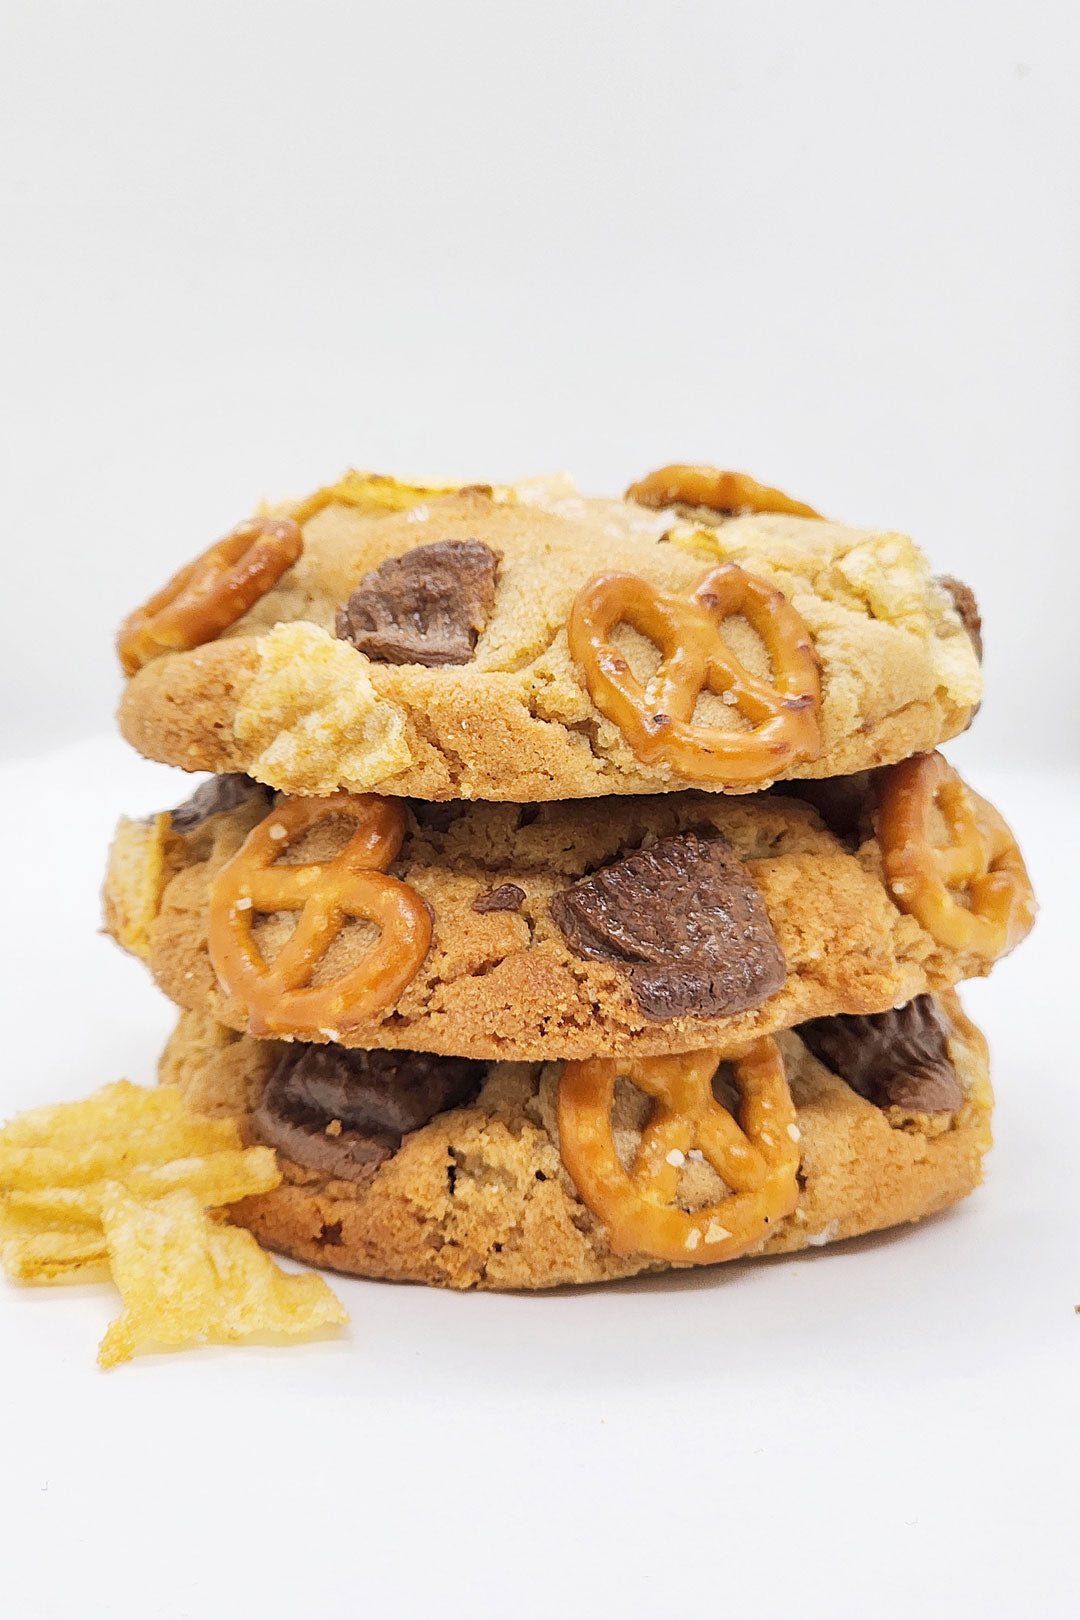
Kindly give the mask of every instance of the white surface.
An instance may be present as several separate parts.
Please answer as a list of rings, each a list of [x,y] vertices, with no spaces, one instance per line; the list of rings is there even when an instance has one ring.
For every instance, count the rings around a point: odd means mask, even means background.
[[[117,1304],[109,1287],[27,1290],[0,1283],[0,1387],[5,1391],[0,1480],[4,1612],[14,1617],[108,1616],[110,1620],[223,1620],[309,1616],[652,1616],[721,1608],[761,1620],[790,1616],[1070,1617],[1076,1614],[1075,1537],[1080,1406],[1080,1266],[1075,1219],[1080,1090],[1066,1040],[1074,1015],[1080,856],[1076,776],[982,779],[1023,839],[1045,908],[1034,938],[964,999],[992,1040],[999,1105],[988,1183],[965,1205],[916,1229],[774,1262],[741,1264],[689,1276],[536,1298],[466,1295],[341,1280],[354,1325],[342,1339],[293,1349],[216,1349],[139,1360],[108,1375],[94,1369],[94,1346]],[[3,1111],[85,1091],[121,1073],[146,1082],[172,1015],[139,966],[94,933],[102,852],[117,807],[138,814],[170,804],[184,784],[105,739],[0,772],[1,844],[8,852],[0,982],[20,989],[5,1043]]]
[[[910,530],[936,562],[976,584],[989,625],[987,706],[951,754],[1006,810],[1026,844],[1045,909],[1034,939],[965,1000],[991,1037],[1000,1102],[989,1183],[969,1204],[914,1231],[778,1262],[556,1297],[503,1299],[342,1282],[354,1322],[348,1337],[299,1349],[209,1350],[97,1373],[93,1349],[116,1304],[107,1289],[0,1290],[0,1609],[14,1620],[267,1620],[736,1614],[749,1620],[1074,1617],[1080,1273],[1074,1195],[1080,1115],[1074,1060],[1079,778],[1041,774],[1047,762],[1079,764],[1075,447],[1080,434],[1080,231],[1075,190],[1080,19],[1074,0],[874,0],[443,3],[0,3],[5,42],[0,58],[0,462],[5,620],[0,642],[5,1036],[0,1112],[84,1092],[122,1073],[147,1082],[171,1016],[140,968],[94,934],[104,847],[114,819],[182,798],[173,777],[102,740],[118,686],[110,638],[119,615],[265,493],[303,492],[352,462],[410,474],[498,478],[568,465],[588,488],[614,488],[667,458],[704,458],[741,466],[842,517]]]

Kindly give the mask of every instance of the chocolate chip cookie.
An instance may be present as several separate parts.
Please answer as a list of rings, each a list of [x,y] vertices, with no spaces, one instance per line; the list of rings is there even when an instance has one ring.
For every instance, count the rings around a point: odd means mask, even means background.
[[[613,1252],[608,1229],[586,1203],[566,1168],[559,1131],[560,1064],[464,1064],[410,1052],[378,1054],[251,1040],[191,1011],[183,1014],[161,1062],[162,1082],[179,1085],[198,1111],[238,1117],[248,1138],[277,1146],[285,1183],[275,1191],[234,1206],[230,1214],[271,1247],[309,1263],[355,1274],[463,1288],[536,1288],[611,1280],[667,1267],[648,1253]],[[964,1197],[980,1181],[992,1103],[985,1044],[950,992],[940,998],[887,1014],[869,1031],[862,1020],[836,1021],[837,1064],[820,1058],[799,1028],[777,1038],[796,1111],[797,1164],[794,1207],[747,1251],[758,1255],[792,1251],[920,1219]],[[674,1199],[680,1209],[721,1208],[730,1192],[702,1153],[680,1156]],[[613,1131],[621,1160],[629,1164],[640,1148],[649,1101],[630,1081],[619,1079]],[[720,1101],[730,1101],[722,1068],[713,1083]],[[373,1058],[384,1067],[375,1084],[369,1066]],[[861,1081],[856,1088],[843,1075],[854,1066]],[[921,1030],[912,1052],[912,1026]]]
[[[970,605],[935,579],[921,553],[907,537],[774,511],[736,514],[584,498],[561,487],[426,492],[354,475],[308,501],[276,510],[273,520],[295,528],[296,561],[261,576],[265,587],[253,604],[243,555],[222,575],[220,558],[166,599],[167,630],[155,644],[141,614],[140,646],[121,648],[132,676],[120,710],[121,730],[147,756],[190,769],[243,773],[290,794],[327,794],[343,787],[400,796],[528,802],[680,790],[751,792],[778,778],[819,778],[854,772],[933,748],[966,727],[982,695]],[[215,592],[223,597],[215,626],[236,603],[237,616],[209,640],[202,611],[184,640],[184,589],[196,605]],[[674,622],[697,628],[702,660],[694,673],[663,643]]]
[[[346,916],[310,970],[303,1002],[284,991],[257,1017],[251,996],[292,938],[305,896],[327,886],[357,837],[353,800],[279,800],[269,810],[264,790],[253,782],[237,804],[234,785],[199,790],[221,809],[192,825],[192,808],[121,830],[105,888],[110,927],[123,945],[146,957],[159,984],[174,1001],[235,1030],[364,1048],[419,1049],[472,1059],[525,1061],[659,1054],[711,1047],[730,1052],[756,1037],[832,1014],[875,1014],[989,969],[992,959],[943,946],[890,895],[876,839],[836,836],[811,806],[789,796],[686,794],[531,806],[375,801],[380,816],[400,816],[400,842],[378,881],[404,888],[424,910],[431,941],[405,989],[382,1004],[342,1005],[336,986],[353,984],[373,943],[368,917]],[[268,861],[272,874],[297,873],[295,909],[260,911]],[[246,971],[234,978],[234,954],[216,952],[216,940],[243,920]],[[242,870],[260,839],[263,863],[249,880]],[[303,810],[303,828],[295,844],[286,824],[294,808]],[[125,917],[138,917],[138,929],[124,933]]]
[[[748,475],[677,464],[640,479],[621,499],[583,498],[565,478],[515,486],[419,487],[362,472],[240,523],[129,615],[119,633],[123,734],[151,759],[216,773],[173,810],[118,826],[105,885],[106,928],[183,1011],[160,1068],[198,1112],[235,1117],[248,1141],[275,1150],[285,1181],[230,1211],[271,1248],[342,1272],[463,1288],[541,1288],[794,1250],[918,1219],[963,1197],[979,1182],[992,1104],[984,1040],[960,1011],[952,986],[989,970],[1031,929],[1036,904],[1017,840],[935,749],[970,724],[981,702],[982,621],[971,588],[932,569],[905,535],[843,525]]]

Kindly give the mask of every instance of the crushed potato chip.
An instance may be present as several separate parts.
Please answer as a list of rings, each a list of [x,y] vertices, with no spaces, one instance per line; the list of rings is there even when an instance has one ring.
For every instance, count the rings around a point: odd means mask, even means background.
[[[0,1262],[9,1276],[21,1282],[37,1282],[69,1280],[83,1273],[100,1270],[107,1258],[105,1241],[100,1221],[84,1222],[76,1214],[69,1225],[66,1217],[58,1218],[50,1212],[19,1208],[9,1196],[0,1199]]]
[[[117,1185],[109,1185],[103,1199],[103,1219],[112,1273],[124,1303],[123,1313],[109,1327],[99,1349],[99,1364],[109,1368],[142,1349],[221,1340],[230,1341],[260,1333],[295,1335],[347,1321],[347,1313],[322,1278],[313,1273],[292,1276],[282,1271],[245,1230],[213,1224],[190,1192],[178,1191],[144,1204]]]
[[[244,1150],[226,1149],[200,1157],[178,1158],[155,1168],[130,1170],[122,1179],[129,1192],[142,1199],[154,1199],[176,1190],[188,1190],[197,1196],[204,1207],[222,1206],[273,1189],[282,1181],[273,1150],[264,1146]],[[104,1191],[110,1182],[103,1180],[76,1187],[56,1186],[10,1191],[7,1201],[12,1211],[30,1211],[62,1221],[77,1220],[99,1221]]]
[[[67,1281],[88,1270],[100,1269],[106,1260],[106,1248],[100,1218],[86,1218],[77,1207],[65,1213],[52,1208],[40,1208],[32,1201],[40,1195],[14,1192],[0,1196],[0,1263],[9,1277],[22,1282]],[[28,1204],[19,1203],[22,1198],[31,1199]],[[61,1197],[69,1190],[59,1189]]]
[[[224,1225],[206,1213],[279,1186],[282,1177],[272,1148],[243,1147],[236,1121],[193,1115],[176,1088],[145,1089],[121,1080],[78,1102],[32,1109],[0,1130],[0,1263],[11,1277],[23,1282],[58,1282],[91,1278],[110,1267],[125,1309],[109,1329],[98,1356],[103,1367],[127,1359],[140,1348],[243,1338],[259,1332],[293,1336],[347,1320],[343,1307],[319,1276],[290,1276],[279,1269],[246,1231]]]
[[[103,893],[106,931],[125,949],[145,961],[150,958],[149,930],[159,911],[163,892],[169,875],[166,858],[167,841],[171,825],[169,813],[163,812],[145,821],[134,821],[124,817],[118,822],[110,849]]]
[[[83,1186],[97,1180],[118,1180],[127,1183],[132,1174],[173,1162],[242,1147],[236,1121],[203,1119],[188,1112],[181,1096],[170,1088],[144,1089],[122,1081],[104,1088],[83,1101],[34,1109],[0,1130],[0,1189],[34,1190],[65,1186]]]
[[[105,1086],[88,1097],[74,1102],[46,1105],[26,1111],[0,1129],[0,1148],[42,1146],[63,1147],[108,1137],[129,1137],[136,1129],[146,1131],[176,1123],[198,1131],[209,1122],[189,1112],[181,1095],[173,1088],[145,1088],[123,1080]],[[234,1121],[216,1121],[215,1126],[228,1128],[215,1136],[215,1146],[240,1146],[239,1132]]]
[[[297,505],[292,514],[296,522],[302,525],[318,512],[332,504],[351,506],[370,512],[394,512],[405,511],[426,501],[454,493],[457,486],[414,486],[383,475],[349,470],[337,483],[323,487]]]
[[[577,495],[577,486],[570,474],[563,472],[528,478],[509,485],[411,485],[387,476],[351,469],[335,484],[322,487],[307,498],[286,508],[300,525],[331,504],[351,506],[370,513],[406,511],[468,488],[485,490],[498,503],[546,505]]]

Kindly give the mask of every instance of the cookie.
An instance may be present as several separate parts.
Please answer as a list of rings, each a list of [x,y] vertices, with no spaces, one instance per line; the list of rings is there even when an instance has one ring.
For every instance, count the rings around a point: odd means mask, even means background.
[[[197,1111],[237,1117],[247,1138],[275,1145],[285,1180],[280,1189],[234,1206],[230,1214],[269,1246],[306,1263],[364,1276],[463,1288],[536,1288],[611,1280],[669,1267],[651,1253],[613,1252],[609,1230],[586,1203],[564,1164],[559,1137],[560,1064],[461,1064],[407,1052],[391,1055],[252,1040],[223,1028],[199,1013],[184,1012],[161,1060],[161,1081],[179,1086]],[[795,1110],[793,1207],[752,1245],[754,1255],[788,1252],[920,1219],[965,1196],[980,1182],[992,1101],[984,1041],[950,994],[880,1018],[873,1028],[837,1019],[830,1056],[823,1026],[809,1042],[797,1030],[777,1037]],[[681,1156],[674,1198],[680,1211],[728,1207],[731,1191],[703,1155]],[[615,1103],[614,1136],[621,1163],[629,1164],[640,1145],[649,1103],[637,1086],[620,1079]],[[398,1073],[372,1076],[369,1067],[388,1062]],[[722,1070],[714,1087],[728,1101]]]
[[[930,749],[965,728],[982,695],[978,659],[957,603],[907,537],[772,511],[732,516],[557,493],[469,490],[431,495],[358,480],[250,526],[262,593],[253,601],[248,557],[233,544],[204,558],[207,591],[186,571],[157,597],[164,625],[157,644],[141,612],[138,644],[123,643],[131,678],[120,708],[121,731],[144,755],[188,769],[246,773],[288,794],[324,795],[343,787],[400,796],[533,802],[678,790],[750,792],[776,779],[844,775]],[[238,617],[207,641],[205,598],[211,586],[223,597],[214,626],[235,606]],[[295,534],[270,569],[258,551],[292,521]],[[178,608],[184,580],[200,615],[187,634]],[[669,637],[661,669],[657,646]]]
[[[438,805],[377,799],[279,800],[268,813],[265,793],[253,785],[248,797],[191,826],[191,808],[156,821],[141,843],[146,893],[126,834],[106,882],[107,917],[140,919],[136,938],[109,924],[120,943],[148,958],[158,985],[178,1004],[238,1031],[370,1048],[411,1049],[489,1060],[651,1055],[709,1047],[729,1052],[757,1037],[824,1015],[875,1013],[989,970],[994,957],[979,934],[972,948],[949,948],[889,893],[883,856],[866,810],[846,839],[829,830],[812,806],[788,796],[685,794],[590,803]],[[373,929],[365,916],[346,919],[290,989],[275,969],[307,894],[326,903],[353,881],[422,912],[430,941],[404,987],[380,1003],[366,998]],[[372,846],[356,817],[399,818],[400,847],[387,843],[374,874]],[[366,867],[357,880],[341,868],[358,838]]]

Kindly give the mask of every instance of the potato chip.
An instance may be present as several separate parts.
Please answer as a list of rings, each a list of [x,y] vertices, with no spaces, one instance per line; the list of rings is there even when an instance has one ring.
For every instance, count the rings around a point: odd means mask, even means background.
[[[69,1214],[59,1214],[53,1209],[39,1209],[32,1204],[20,1207],[19,1196],[35,1198],[39,1195],[0,1195],[0,1263],[11,1277],[22,1282],[65,1280],[80,1272],[101,1269],[107,1258],[105,1241],[99,1217],[87,1219],[76,1210]]]
[[[350,469],[336,484],[322,487],[296,506],[292,514],[296,522],[304,525],[317,513],[332,504],[351,506],[366,512],[396,512],[408,510],[426,501],[454,493],[458,486],[413,486],[387,476]]]
[[[20,1282],[49,1282],[83,1280],[91,1274],[102,1275],[107,1264],[107,1249],[103,1233],[87,1227],[73,1231],[58,1230],[8,1233],[0,1221],[0,1260],[7,1275]]]
[[[250,1196],[267,1192],[280,1185],[282,1178],[274,1150],[263,1145],[243,1149],[223,1149],[202,1156],[173,1160],[150,1170],[136,1172],[128,1178],[128,1189],[139,1198],[156,1198],[177,1190],[186,1190],[194,1194],[204,1207],[228,1205]]]
[[[179,1093],[169,1088],[144,1089],[122,1081],[106,1087],[83,1101],[31,1110],[0,1130],[0,1188],[29,1190],[84,1185],[105,1179],[126,1182],[136,1173],[173,1162],[241,1148],[241,1138],[235,1121],[227,1119],[208,1120],[189,1113]]]
[[[98,1357],[104,1367],[129,1358],[139,1348],[242,1338],[260,1332],[292,1336],[347,1320],[344,1309],[320,1277],[287,1275],[264,1254],[250,1233],[220,1224],[205,1212],[278,1187],[282,1178],[273,1149],[263,1146],[244,1148],[235,1119],[208,1119],[191,1113],[176,1088],[146,1089],[121,1081],[79,1102],[32,1109],[0,1130],[0,1262],[11,1277],[24,1282],[58,1282],[90,1277],[110,1266],[124,1301],[124,1312],[109,1329]]]
[[[152,1091],[120,1081],[79,1102],[34,1109],[0,1130],[0,1263],[11,1277],[21,1281],[61,1279],[105,1262],[106,1248],[101,1222],[102,1195],[109,1184],[120,1181],[135,1196],[153,1200],[179,1188],[189,1189],[204,1206],[221,1206],[273,1188],[281,1182],[274,1152],[265,1146],[242,1150],[235,1120],[207,1121],[190,1114],[178,1092]]]
[[[123,1183],[132,1195],[141,1199],[159,1198],[174,1190],[188,1190],[196,1196],[203,1207],[222,1206],[275,1188],[282,1181],[273,1149],[260,1146],[247,1149],[226,1149],[200,1157],[179,1158],[154,1168],[133,1170],[123,1176]],[[6,1197],[11,1212],[30,1212],[50,1218],[55,1222],[90,1221],[99,1226],[103,1195],[110,1181],[102,1180],[79,1187],[56,1186],[12,1191]]]
[[[123,817],[118,823],[110,850],[103,894],[106,931],[125,949],[145,961],[150,958],[149,930],[159,911],[162,896],[169,874],[166,859],[166,843],[170,830],[170,816],[166,811],[145,821],[133,821]]]
[[[64,1147],[116,1136],[127,1137],[135,1132],[163,1128],[169,1124],[199,1127],[208,1123],[188,1110],[180,1093],[173,1088],[145,1088],[124,1080],[105,1085],[90,1096],[74,1102],[46,1105],[26,1111],[0,1129],[0,1148],[38,1146]],[[234,1121],[217,1121],[216,1147],[239,1146],[239,1132]]]
[[[33,1231],[45,1231],[62,1224],[67,1229],[87,1227],[101,1231],[100,1205],[88,1197],[86,1188],[49,1188],[29,1191],[14,1190],[0,1194],[0,1235]]]
[[[108,1368],[142,1350],[218,1340],[230,1341],[260,1333],[296,1335],[348,1321],[347,1314],[326,1283],[315,1274],[289,1275],[280,1269],[245,1230],[212,1223],[192,1193],[178,1190],[152,1202],[140,1203],[116,1183],[105,1189],[102,1212],[110,1265],[125,1308],[111,1325],[99,1347],[99,1364]]]

